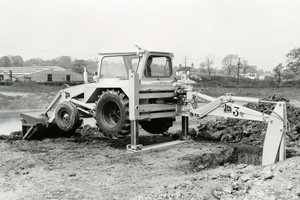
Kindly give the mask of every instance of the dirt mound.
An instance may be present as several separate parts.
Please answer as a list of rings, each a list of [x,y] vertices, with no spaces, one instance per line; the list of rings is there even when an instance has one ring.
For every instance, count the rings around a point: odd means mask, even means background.
[[[15,131],[11,133],[9,134],[11,135],[0,135],[0,140],[12,141],[21,140],[22,138],[22,131]]]

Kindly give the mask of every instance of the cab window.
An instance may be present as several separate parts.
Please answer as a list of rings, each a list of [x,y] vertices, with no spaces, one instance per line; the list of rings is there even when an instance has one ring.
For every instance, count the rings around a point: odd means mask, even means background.
[[[123,57],[119,56],[120,57],[104,57],[102,61],[101,71],[100,73],[102,78],[113,78],[128,79],[128,76],[126,68]]]
[[[146,66],[145,68],[144,75],[147,77],[170,77],[172,74],[172,70],[171,61],[169,57],[163,57],[165,56],[159,57],[155,57],[149,56],[146,62]]]

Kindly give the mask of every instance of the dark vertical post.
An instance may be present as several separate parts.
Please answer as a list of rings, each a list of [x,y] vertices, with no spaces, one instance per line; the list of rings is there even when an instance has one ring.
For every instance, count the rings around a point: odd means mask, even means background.
[[[237,90],[239,90],[239,78],[240,64],[240,59],[239,57],[238,65],[237,78]]]
[[[188,126],[188,115],[183,115],[182,118],[182,138],[180,139],[187,139],[188,131],[189,127]]]
[[[139,145],[139,133],[138,120],[135,120],[131,121],[131,145],[134,147],[138,145]]]
[[[9,70],[9,75],[11,83],[13,80],[12,74],[12,70]]]

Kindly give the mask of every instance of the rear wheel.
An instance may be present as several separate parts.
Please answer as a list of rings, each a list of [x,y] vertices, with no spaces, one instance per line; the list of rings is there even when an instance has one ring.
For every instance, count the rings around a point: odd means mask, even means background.
[[[112,90],[108,90],[102,94],[99,99],[97,103],[96,110],[96,118],[97,124],[101,132],[106,136],[112,138],[116,138],[125,136],[129,134],[130,132],[129,108],[129,103],[128,99],[124,93],[118,91]]]
[[[74,131],[82,124],[82,120],[79,119],[79,114],[78,110],[75,105],[70,102],[66,101],[61,103],[57,106],[55,113],[55,120],[57,124],[58,127],[62,130],[66,132],[69,131]]]
[[[144,130],[150,133],[157,134],[166,132],[172,125],[173,127],[173,122],[176,120],[173,118],[159,118],[155,119],[151,119],[150,121],[139,121],[139,123]]]

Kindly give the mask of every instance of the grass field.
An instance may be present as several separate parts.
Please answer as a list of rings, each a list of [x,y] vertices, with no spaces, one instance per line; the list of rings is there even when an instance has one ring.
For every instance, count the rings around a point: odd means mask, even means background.
[[[58,91],[63,87],[61,86],[54,85],[52,86],[40,84],[33,82],[17,82],[10,86],[0,86],[0,93],[1,91],[10,92],[14,92],[33,93],[45,93]]]
[[[241,88],[238,90],[235,88],[210,87],[201,87],[195,88],[194,86],[194,91],[200,90],[209,96],[218,97],[224,94],[228,93],[232,93],[236,96],[266,98],[273,95],[280,95],[284,98],[290,100],[290,103],[295,106],[300,107],[300,97],[299,88],[294,87],[272,88],[274,87],[266,88]],[[28,83],[17,83],[11,86],[0,86],[0,91],[18,92],[33,93],[51,93],[58,92],[63,86],[51,86],[33,83]]]
[[[194,90],[201,90],[206,94],[215,97],[217,97],[227,93],[232,93],[236,95],[237,96],[248,96],[261,98],[270,96],[271,95],[278,94],[282,95],[286,98],[291,100],[295,100],[300,99],[299,88],[287,87],[277,88],[273,87],[267,88],[241,88],[238,90],[235,88],[210,87],[209,87],[194,87]],[[58,92],[61,88],[62,86],[53,85],[53,86],[46,85],[34,83],[32,82],[28,82],[26,83],[15,83],[14,85],[10,86],[0,86],[0,91],[21,92],[53,92],[57,91]]]

